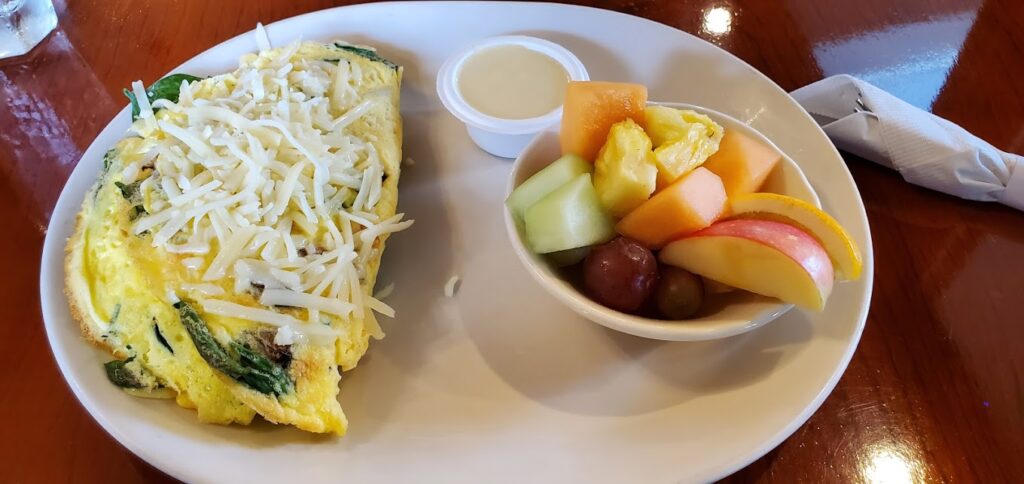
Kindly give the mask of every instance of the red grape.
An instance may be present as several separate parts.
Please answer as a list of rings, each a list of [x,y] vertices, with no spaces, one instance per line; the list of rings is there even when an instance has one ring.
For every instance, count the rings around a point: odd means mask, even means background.
[[[635,240],[624,237],[619,237],[609,242],[594,247],[583,262],[583,282],[588,294],[598,302],[610,308],[626,312],[633,312],[640,308],[654,291],[658,277],[658,264],[652,252]]]

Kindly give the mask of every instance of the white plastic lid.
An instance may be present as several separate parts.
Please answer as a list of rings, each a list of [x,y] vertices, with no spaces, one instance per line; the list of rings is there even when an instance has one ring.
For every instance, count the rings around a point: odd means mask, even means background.
[[[558,44],[542,39],[526,36],[511,35],[487,38],[466,47],[452,56],[442,65],[437,78],[437,90],[440,100],[447,110],[470,127],[496,134],[520,135],[539,132],[560,119],[562,111],[561,106],[542,116],[531,118],[514,120],[498,118],[481,113],[467,103],[460,93],[457,80],[459,71],[466,59],[488,47],[511,45],[521,46],[546,55],[561,64],[572,81],[586,81],[590,78],[582,62],[568,50]]]

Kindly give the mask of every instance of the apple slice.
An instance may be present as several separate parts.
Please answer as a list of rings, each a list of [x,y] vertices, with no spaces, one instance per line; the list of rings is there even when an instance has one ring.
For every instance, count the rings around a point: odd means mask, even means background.
[[[549,194],[528,208],[524,217],[524,224],[526,239],[534,253],[544,254],[578,248],[605,242],[613,238],[615,233],[612,221],[603,210],[601,203],[591,181],[591,175],[585,172]]]
[[[771,193],[754,193],[735,196],[730,201],[731,218],[757,219],[778,221],[796,226],[817,239],[829,255],[833,264],[837,279],[841,281],[858,279],[862,273],[863,264],[860,250],[856,242],[834,218],[808,202],[789,196]]]
[[[570,154],[560,158],[533,175],[517,187],[506,200],[506,204],[518,220],[522,220],[528,208],[548,194],[584,173],[590,173],[593,169],[593,164],[576,155]]]
[[[822,311],[833,286],[833,267],[828,255],[819,242],[808,234],[790,225],[773,221],[740,219],[719,222],[665,246],[660,253],[661,261],[731,286],[778,299],[812,310]]]
[[[705,289],[708,294],[724,294],[734,292],[736,288],[715,280],[707,278],[703,278],[703,284]]]

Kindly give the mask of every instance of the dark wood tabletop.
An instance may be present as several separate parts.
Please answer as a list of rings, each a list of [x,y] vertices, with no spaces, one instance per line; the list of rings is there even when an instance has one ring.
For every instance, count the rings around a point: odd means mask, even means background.
[[[817,413],[786,442],[728,480],[779,482],[1024,482],[1024,311],[1024,214],[996,204],[965,201],[910,185],[894,172],[844,153],[866,205],[875,251],[875,289],[865,333],[845,375]],[[169,480],[108,437],[81,407],[62,378],[47,345],[39,307],[38,279],[41,249],[50,214],[65,181],[92,139],[126,103],[120,91],[134,79],[153,79],[209,47],[263,23],[345,3],[326,1],[81,0],[57,3],[58,29],[24,60],[0,62],[0,215],[6,224],[0,244],[5,269],[0,286],[0,482],[148,482]],[[1013,0],[597,0],[582,3],[645,17],[689,32],[729,50],[789,91],[834,73],[858,75],[920,107],[952,120],[1003,150],[1024,154],[1024,2]],[[710,9],[719,9],[714,22],[706,22]]]

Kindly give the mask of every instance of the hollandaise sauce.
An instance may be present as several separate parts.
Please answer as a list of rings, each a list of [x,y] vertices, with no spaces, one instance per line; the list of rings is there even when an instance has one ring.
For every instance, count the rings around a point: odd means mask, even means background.
[[[502,45],[482,49],[466,59],[456,75],[459,92],[467,103],[482,114],[502,119],[518,120],[543,116],[558,108],[563,103],[569,75],[560,63],[546,54],[518,45]]]

